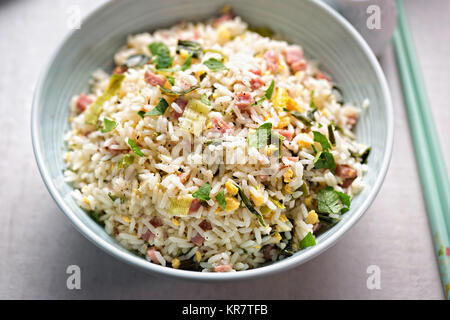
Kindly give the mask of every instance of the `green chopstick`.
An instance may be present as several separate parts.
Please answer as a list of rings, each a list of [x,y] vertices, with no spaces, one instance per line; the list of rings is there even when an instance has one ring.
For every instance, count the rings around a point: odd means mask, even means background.
[[[416,160],[418,167],[431,230],[438,261],[441,278],[446,298],[450,299],[450,186],[446,169],[435,128],[429,103],[412,40],[402,2],[401,0],[396,0],[398,15],[398,24],[393,36],[394,45],[400,77],[403,88],[404,99],[409,121],[411,134],[416,156]]]

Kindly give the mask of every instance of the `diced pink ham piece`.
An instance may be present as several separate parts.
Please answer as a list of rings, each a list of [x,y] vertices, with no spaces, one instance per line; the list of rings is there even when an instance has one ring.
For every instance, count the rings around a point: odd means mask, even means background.
[[[212,227],[210,222],[206,220],[203,220],[199,225],[200,228],[205,231],[212,230]]]
[[[160,264],[158,258],[157,260],[156,253],[155,255],[156,249],[152,247],[147,250],[147,256],[150,261],[156,264]]]
[[[263,253],[265,259],[268,260],[272,260],[272,252],[275,251],[276,251],[276,245],[272,244],[264,248]]]
[[[93,102],[86,94],[82,93],[78,98],[76,104],[77,107],[80,112],[81,112],[85,111],[88,106]]]
[[[145,81],[151,85],[155,86],[158,85],[162,86],[165,84],[166,80],[164,77],[157,75],[147,70],[144,75],[144,77]]]
[[[232,265],[230,264],[224,264],[216,266],[215,265],[214,271],[217,272],[228,272],[232,271]]]
[[[189,209],[188,214],[191,214],[197,212],[201,205],[200,200],[195,198],[194,198],[191,204]]]
[[[252,78],[250,81],[250,85],[252,90],[254,90],[258,89],[264,85],[266,83],[259,77],[255,78]]]
[[[319,221],[317,224],[316,222],[313,226],[313,233],[317,232],[320,228],[321,226]]]
[[[145,241],[149,242],[153,240],[155,236],[150,230],[147,230],[146,232],[142,234],[141,238]]]
[[[268,69],[270,72],[274,72],[277,70],[278,66],[279,55],[275,52],[270,50],[265,52],[263,57],[266,62],[267,71]]]
[[[298,162],[299,158],[297,157],[287,157],[288,160],[294,162]]]
[[[289,65],[293,72],[295,72],[306,69],[306,62],[304,59],[303,55],[303,51],[301,48],[297,47],[293,47],[286,50],[285,55],[285,59],[287,64]]]
[[[204,238],[198,233],[197,232],[195,236],[191,238],[191,243],[192,241],[195,245],[200,246],[202,245],[205,239],[206,238]]]
[[[247,108],[251,105],[252,101],[252,97],[251,97],[250,93],[241,92],[236,95],[235,102],[236,106],[241,110],[243,110]]]
[[[232,130],[232,129],[226,122],[221,119],[217,118],[213,118],[212,123],[213,128],[223,133],[231,132]]]
[[[184,99],[180,97],[181,98],[177,98],[174,102],[179,106],[182,111],[181,113],[178,112],[174,110],[173,109],[172,113],[176,119],[177,119],[182,116],[186,107],[187,103]]]
[[[190,171],[188,171],[181,173],[179,176],[180,182],[184,184],[189,178],[190,174]]]
[[[249,71],[255,74],[256,75],[257,75],[261,76],[262,74],[262,73],[261,69],[250,69]]]
[[[344,189],[351,185],[356,178],[357,176],[357,170],[352,167],[348,165],[343,165],[337,164],[336,167],[335,173],[338,177],[342,178],[343,181],[341,185]]]
[[[293,131],[285,130],[280,130],[277,132],[283,136],[289,141],[292,140],[294,133]]]
[[[118,66],[113,70],[113,74],[121,74],[125,73],[128,69],[127,67],[123,66]]]
[[[319,79],[324,79],[328,81],[332,81],[332,79],[328,76],[323,73],[324,72],[318,71],[316,74],[316,78]]]
[[[155,228],[159,227],[163,225],[160,219],[156,217],[154,217],[150,220],[150,224],[152,224]]]
[[[346,123],[351,126],[354,126],[357,122],[357,114],[352,114],[347,117],[347,119]]]

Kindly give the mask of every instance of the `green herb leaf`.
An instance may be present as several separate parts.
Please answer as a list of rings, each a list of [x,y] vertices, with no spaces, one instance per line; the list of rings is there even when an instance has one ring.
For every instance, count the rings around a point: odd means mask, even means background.
[[[120,201],[122,204],[126,201],[123,198],[116,196],[109,192],[108,195],[108,196],[113,202],[117,199],[120,199]]]
[[[105,226],[104,225],[103,221],[101,221],[98,213],[94,211],[89,211],[88,213],[91,218],[98,224],[101,226]]]
[[[333,187],[328,187],[319,191],[317,196],[318,206],[318,212],[323,213],[334,214],[338,214],[347,212],[350,206],[350,198],[348,195],[335,191]]]
[[[319,142],[322,147],[322,150],[325,152],[331,149],[331,145],[330,145],[326,136],[321,133],[317,131],[313,131],[314,139],[315,142]]]
[[[319,152],[318,152],[314,160],[314,168],[317,169],[330,169],[334,174],[334,172],[336,168],[336,164],[333,155],[330,153],[325,151],[321,151]]]
[[[101,130],[102,133],[106,133],[111,131],[115,129],[117,125],[115,121],[104,118],[104,126]]]
[[[181,50],[185,50],[191,53],[193,58],[199,58],[203,51],[202,47],[201,47],[200,43],[189,40],[178,40],[177,49],[177,54],[179,54]]]
[[[317,109],[317,106],[315,105],[314,98],[314,90],[311,91],[310,100],[310,108],[315,109]]]
[[[336,141],[334,133],[333,126],[334,125],[330,124],[328,126],[328,132],[329,140],[334,147],[336,145]]]
[[[269,37],[269,38],[273,37],[274,33],[274,31],[268,27],[263,26],[255,27],[250,26],[248,29],[250,31],[257,33],[262,36],[265,37]]]
[[[273,94],[274,86],[274,80],[272,80],[271,83],[267,89],[263,98],[259,99],[257,102],[253,103],[253,106],[258,106],[262,104],[265,100],[266,99],[270,100]]]
[[[117,94],[118,91],[120,90],[121,84],[126,75],[123,74],[113,74],[109,81],[108,87],[102,95],[96,99],[96,101],[89,105],[84,114],[85,116],[85,124],[96,125],[99,117],[103,110],[103,104]]]
[[[219,205],[222,209],[223,210],[227,209],[226,208],[226,202],[224,192],[224,190],[222,190],[216,195],[216,199]]]
[[[144,118],[145,114],[145,113],[146,112],[141,110],[136,113],[142,118]]]
[[[128,141],[127,141],[132,151],[137,154],[137,155],[141,157],[144,156],[144,152],[143,154],[142,152],[136,144],[133,139],[128,138]]]
[[[269,100],[271,99],[273,93],[274,87],[274,80],[272,80],[271,83],[265,93],[265,97]]]
[[[214,140],[209,140],[204,143],[207,146],[212,144],[213,145],[219,145],[224,141],[217,139],[212,139]]]
[[[310,231],[300,242],[300,248],[303,249],[316,245],[316,241],[315,241],[314,237]]]
[[[242,190],[238,186],[238,191],[240,198],[241,196],[242,201],[249,211],[255,215],[257,215],[256,216],[261,224],[261,225],[265,226],[265,224],[264,220],[262,216],[252,205],[250,201]]]
[[[290,111],[290,114],[295,117],[295,118],[299,120],[307,127],[311,127],[312,125],[313,124],[311,119],[306,116],[305,116],[299,112],[295,110],[294,111]],[[287,109],[284,111],[288,111]]]
[[[125,67],[130,68],[134,68],[142,66],[146,64],[150,59],[150,57],[144,54],[137,54],[129,57],[127,59],[124,65]]]
[[[180,96],[185,95],[200,88],[198,85],[196,85],[184,91],[178,92],[168,89],[165,88],[160,86],[160,90],[165,94],[171,96]]]
[[[214,58],[210,58],[210,59],[202,63],[205,65],[212,71],[214,72],[222,70],[227,69],[224,64],[220,61]]]
[[[171,76],[166,76],[166,78],[171,85],[173,86],[175,83],[175,78]]]
[[[193,197],[199,199],[199,200],[203,200],[205,201],[210,200],[210,195],[211,187],[209,182],[207,182],[201,186],[197,191],[192,194]]]
[[[211,106],[211,102],[209,100],[206,94],[207,93],[203,93],[201,97],[201,101],[208,106]]]
[[[191,67],[192,53],[185,59],[185,61],[183,63],[182,67],[181,65],[181,70],[184,71],[190,68]]]
[[[265,123],[258,128],[254,134],[249,134],[248,139],[247,137],[248,144],[250,147],[254,147],[258,149],[267,145],[272,132],[272,124],[268,122],[269,123]]]
[[[134,155],[129,154],[125,154],[118,163],[118,169],[121,169],[126,167],[134,163],[134,159],[135,159]]]
[[[161,98],[158,104],[153,109],[148,112],[143,114],[143,116],[156,116],[163,115],[168,107],[169,105],[165,99],[163,98]]]
[[[154,42],[149,45],[149,48],[152,54],[152,55],[156,57],[156,68],[158,69],[167,68],[171,66],[173,61],[173,58],[171,57],[169,48],[163,43],[161,42]]]
[[[302,190],[302,196],[306,197],[309,196],[309,192],[306,182],[305,182],[301,185],[300,190],[301,192]]]
[[[371,147],[367,148],[361,155],[361,162],[362,164],[366,164],[371,151]]]

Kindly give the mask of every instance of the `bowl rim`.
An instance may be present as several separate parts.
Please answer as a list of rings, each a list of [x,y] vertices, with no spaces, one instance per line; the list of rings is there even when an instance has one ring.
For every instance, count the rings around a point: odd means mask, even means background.
[[[376,78],[380,84],[387,113],[387,132],[384,157],[382,159],[381,168],[371,190],[367,197],[347,221],[340,228],[326,239],[315,246],[305,250],[302,254],[278,261],[276,263],[248,270],[226,273],[221,273],[190,271],[170,268],[151,263],[142,258],[135,255],[125,249],[120,249],[109,243],[83,223],[69,207],[64,200],[51,178],[44,161],[38,134],[39,104],[44,82],[55,58],[61,49],[77,30],[71,30],[62,38],[45,66],[41,72],[34,93],[31,114],[31,130],[33,151],[42,178],[50,194],[59,207],[78,231],[98,247],[118,259],[152,274],[165,277],[206,282],[231,281],[250,279],[277,273],[296,267],[314,258],[335,244],[362,216],[373,202],[379,191],[386,175],[392,154],[394,130],[394,116],[389,88],[384,74],[375,56],[364,39],[348,21],[327,4],[318,0],[309,0],[310,4],[316,6],[327,13],[331,18],[336,20],[356,42],[368,59],[371,66],[375,71]],[[100,11],[121,0],[111,0],[95,8],[84,17],[82,23],[92,18]]]

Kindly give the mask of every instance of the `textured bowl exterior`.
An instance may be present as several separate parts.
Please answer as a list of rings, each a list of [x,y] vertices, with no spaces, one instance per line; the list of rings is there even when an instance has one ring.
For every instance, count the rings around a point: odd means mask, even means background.
[[[305,262],[321,253],[332,245],[362,216],[374,199],[384,179],[390,160],[393,138],[393,114],[388,87],[380,66],[368,46],[355,30],[334,11],[322,3],[311,0],[286,0],[282,1],[262,0],[245,1],[235,0],[167,0],[163,1],[149,0],[120,0],[107,3],[88,16],[83,22],[81,28],[68,35],[51,58],[38,83],[34,97],[32,113],[32,134],[34,150],[39,169],[49,191],[61,209],[78,230],[100,248],[122,260],[149,272],[170,277],[204,281],[248,279],[291,268]],[[370,108],[363,110],[356,129],[357,140],[373,147],[369,160],[369,170],[364,179],[366,187],[352,202],[351,209],[337,226],[318,237],[317,245],[297,253],[291,257],[264,267],[232,273],[204,273],[172,269],[153,264],[123,248],[98,225],[79,207],[70,195],[72,188],[64,182],[62,173],[65,167],[63,159],[64,146],[63,135],[69,128],[69,101],[72,95],[88,90],[87,84],[92,72],[99,68],[111,70],[113,54],[125,43],[127,35],[167,27],[182,20],[189,21],[201,21],[215,15],[226,2],[230,4],[235,12],[251,25],[267,26],[280,33],[292,43],[297,43],[302,46],[307,57],[320,61],[322,69],[331,74],[334,80],[343,90],[345,99],[360,104],[366,97],[371,101]]]

